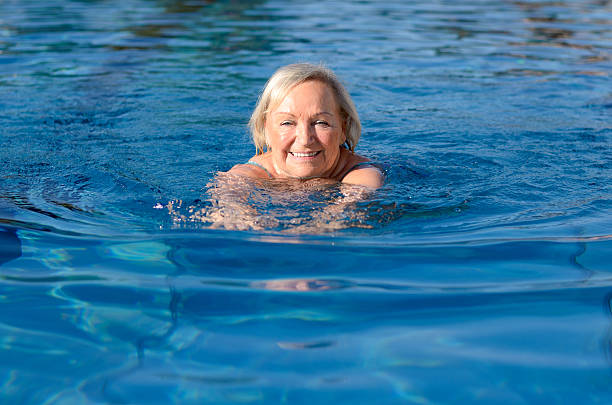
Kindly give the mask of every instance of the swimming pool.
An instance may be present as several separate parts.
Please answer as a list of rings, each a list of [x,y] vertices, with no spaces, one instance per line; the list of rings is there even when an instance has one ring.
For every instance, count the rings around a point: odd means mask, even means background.
[[[24,1],[0,1],[0,395],[4,404],[182,403],[512,403],[608,403],[612,401],[611,224],[611,3],[604,1],[346,1],[288,2],[266,1]],[[335,185],[287,191],[273,185],[251,187],[249,196],[259,222],[257,227],[212,227],[208,217],[215,207],[214,175],[253,155],[245,123],[267,78],[278,66],[299,61],[324,62],[335,70],[353,96],[365,130],[357,149],[387,169],[387,185],[362,200],[340,203],[342,191]]]

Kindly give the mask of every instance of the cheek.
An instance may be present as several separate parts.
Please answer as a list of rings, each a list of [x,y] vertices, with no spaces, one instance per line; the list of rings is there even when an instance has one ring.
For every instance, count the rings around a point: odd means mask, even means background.
[[[266,127],[266,140],[267,144],[273,148],[280,149],[286,148],[292,141],[292,135],[288,129],[282,129],[272,128]]]
[[[332,130],[327,131],[322,131],[318,134],[318,138],[320,139],[323,144],[331,146],[338,146],[343,143],[343,133],[340,131]]]
[[[290,131],[288,130],[281,131],[283,130],[277,132],[277,136],[278,144],[284,147],[292,143],[293,137]]]

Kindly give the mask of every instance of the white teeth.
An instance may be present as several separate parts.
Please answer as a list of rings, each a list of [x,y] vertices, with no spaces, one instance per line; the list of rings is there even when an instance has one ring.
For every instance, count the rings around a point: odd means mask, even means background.
[[[299,152],[291,152],[292,155],[296,157],[311,157],[315,156],[318,152],[301,153]]]

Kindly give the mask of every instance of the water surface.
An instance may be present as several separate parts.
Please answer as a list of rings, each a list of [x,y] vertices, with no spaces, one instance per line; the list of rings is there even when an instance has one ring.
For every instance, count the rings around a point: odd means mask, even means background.
[[[112,1],[54,0],[50,2],[6,1],[0,3],[0,394],[3,402],[16,404],[219,403],[590,403],[611,403],[612,288],[611,247],[611,3],[606,1],[505,1],[471,0],[432,2]],[[324,62],[338,73],[353,96],[365,130],[357,149],[387,169],[387,184],[375,193],[331,184],[238,184],[248,208],[219,203],[219,173],[254,154],[245,125],[264,82],[278,66],[301,61]]]

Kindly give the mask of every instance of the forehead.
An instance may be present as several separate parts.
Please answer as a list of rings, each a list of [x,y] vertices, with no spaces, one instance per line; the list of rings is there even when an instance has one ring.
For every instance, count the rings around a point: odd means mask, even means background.
[[[318,80],[308,80],[292,87],[286,91],[284,95],[279,95],[275,101],[276,102],[271,104],[270,112],[291,110],[308,110],[312,108],[322,108],[336,111],[338,108],[336,97],[331,87],[325,82]]]

